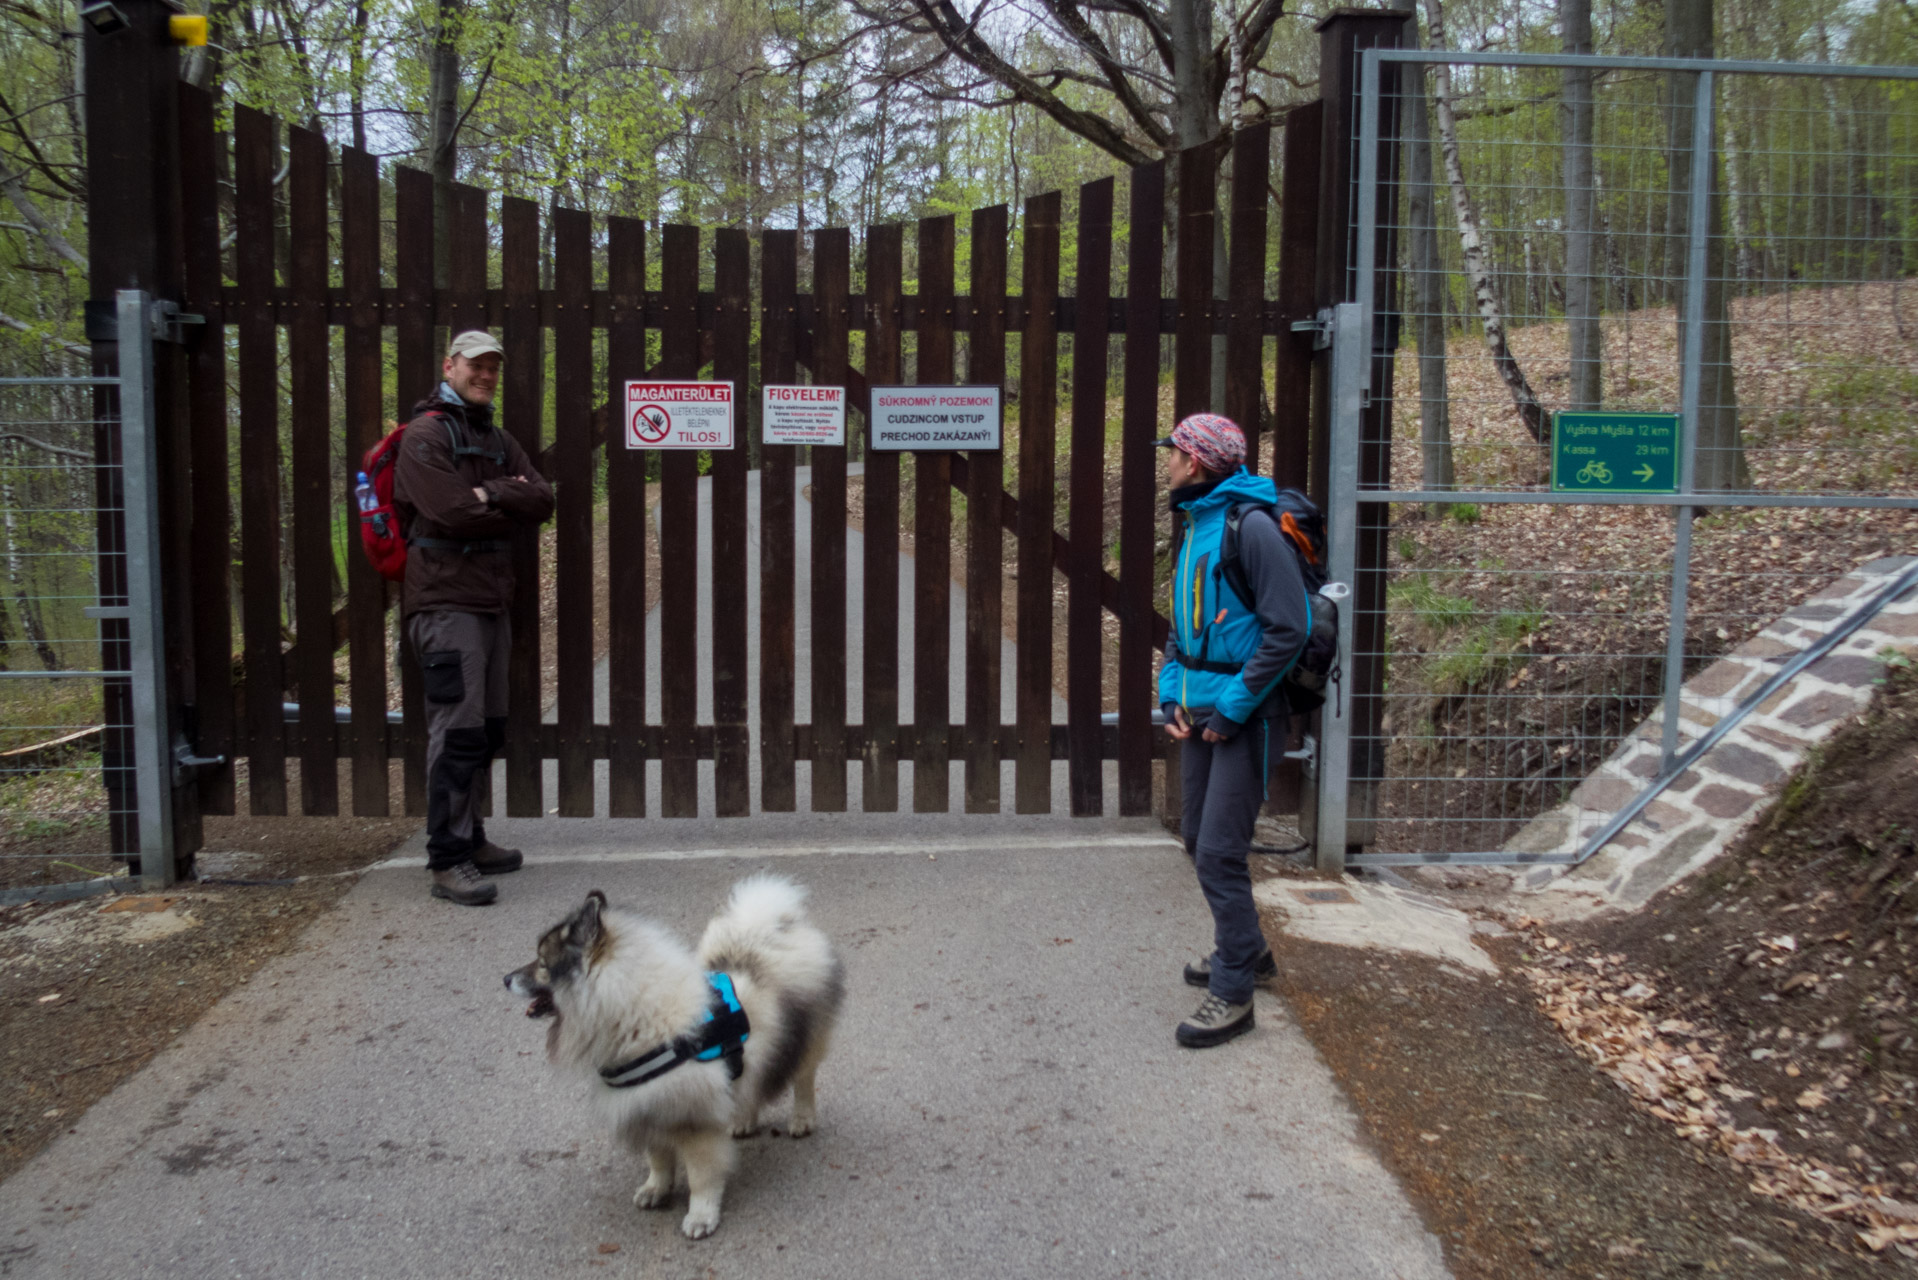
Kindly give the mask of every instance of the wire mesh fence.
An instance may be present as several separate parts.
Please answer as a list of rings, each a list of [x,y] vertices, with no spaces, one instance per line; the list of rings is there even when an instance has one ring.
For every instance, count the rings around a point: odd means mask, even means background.
[[[1357,203],[1360,238],[1377,225],[1373,305],[1397,359],[1376,362],[1358,490],[1383,550],[1360,569],[1353,667],[1378,673],[1351,721],[1354,840],[1379,853],[1496,855],[1536,816],[1564,804],[1609,813],[1623,802],[1612,790],[1580,786],[1635,729],[1655,737],[1681,686],[1863,562],[1918,549],[1918,288],[1918,82],[1907,72],[1810,74],[1708,63],[1709,75],[1641,60],[1473,59],[1385,64],[1374,119],[1397,168],[1382,166],[1372,212]],[[1583,420],[1624,439],[1581,458],[1564,429],[1571,413],[1671,415]],[[1694,732],[1682,715],[1672,738],[1634,767],[1649,782]]]
[[[114,600],[114,558],[102,559],[100,531],[120,514],[120,466],[97,459],[115,456],[117,425],[115,384],[87,379],[0,379],[0,566],[6,579],[0,605],[0,890],[69,883],[124,871],[124,854],[135,819],[131,782],[124,768],[108,769],[107,760],[124,760],[133,729],[126,679],[108,674],[126,670],[125,644],[104,643],[93,610]]]

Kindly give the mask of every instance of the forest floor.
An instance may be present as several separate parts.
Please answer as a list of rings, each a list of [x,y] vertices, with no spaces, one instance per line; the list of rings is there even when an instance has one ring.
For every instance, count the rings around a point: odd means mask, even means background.
[[[1822,748],[1748,835],[1706,871],[1663,892],[1638,912],[1545,929],[1496,892],[1432,893],[1474,910],[1496,977],[1402,952],[1323,945],[1288,934],[1282,917],[1267,922],[1281,963],[1277,986],[1350,1094],[1380,1151],[1414,1197],[1462,1280],[1604,1277],[1918,1274],[1918,898],[1918,671],[1892,662],[1873,708]],[[1263,860],[1262,876],[1302,875],[1279,860]]]

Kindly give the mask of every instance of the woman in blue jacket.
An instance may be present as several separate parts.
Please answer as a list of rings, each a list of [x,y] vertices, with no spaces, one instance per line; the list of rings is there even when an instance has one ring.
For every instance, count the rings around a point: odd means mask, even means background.
[[[1159,677],[1159,695],[1169,736],[1184,743],[1182,834],[1215,923],[1215,949],[1209,957],[1185,968],[1185,981],[1209,989],[1204,1002],[1176,1028],[1178,1043],[1195,1049],[1222,1043],[1253,1028],[1253,983],[1277,972],[1259,925],[1246,861],[1274,750],[1283,750],[1291,710],[1280,684],[1304,648],[1311,627],[1311,605],[1296,553],[1276,521],[1267,514],[1245,514],[1238,523],[1238,552],[1249,600],[1227,581],[1220,562],[1229,514],[1244,504],[1273,504],[1279,496],[1272,481],[1244,469],[1245,440],[1239,426],[1215,414],[1186,417],[1158,446],[1168,448],[1170,505],[1184,527],[1171,582],[1172,628]]]

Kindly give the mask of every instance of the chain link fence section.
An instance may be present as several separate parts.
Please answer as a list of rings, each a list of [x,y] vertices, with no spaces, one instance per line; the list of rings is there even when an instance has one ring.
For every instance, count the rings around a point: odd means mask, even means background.
[[[100,528],[121,516],[121,466],[97,461],[100,456],[118,458],[118,380],[81,378],[0,378],[0,572],[5,572],[0,614],[0,892],[73,885],[125,873],[126,850],[138,823],[129,769],[108,770],[107,760],[127,760],[133,733],[131,700],[126,689],[126,644],[103,644],[99,605],[124,602],[115,559],[101,557]]]
[[[1511,862],[1530,857],[1509,847],[1535,817],[1566,805],[1587,830],[1669,775],[1675,758],[1712,720],[1693,709],[1715,696],[1695,683],[1728,652],[1777,659],[1768,628],[1863,563],[1918,550],[1918,290],[1918,76],[1903,70],[1390,52],[1379,55],[1372,125],[1398,158],[1355,203],[1355,231],[1382,270],[1354,273],[1376,340],[1396,349],[1389,388],[1374,360],[1370,399],[1388,402],[1360,447],[1355,508],[1383,528],[1383,567],[1360,568],[1349,669],[1382,673],[1350,718],[1349,846],[1365,846],[1364,861]],[[1679,415],[1666,485],[1606,494],[1554,492],[1553,421],[1563,411]],[[1633,756],[1634,783],[1591,776],[1635,730],[1661,748]]]

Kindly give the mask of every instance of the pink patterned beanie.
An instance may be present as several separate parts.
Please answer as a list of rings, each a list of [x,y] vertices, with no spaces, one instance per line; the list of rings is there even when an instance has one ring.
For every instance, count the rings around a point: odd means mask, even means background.
[[[1176,447],[1192,456],[1206,471],[1219,476],[1229,476],[1242,465],[1245,455],[1245,439],[1239,426],[1226,417],[1210,413],[1192,414],[1179,422],[1170,435],[1154,442],[1156,447]]]

